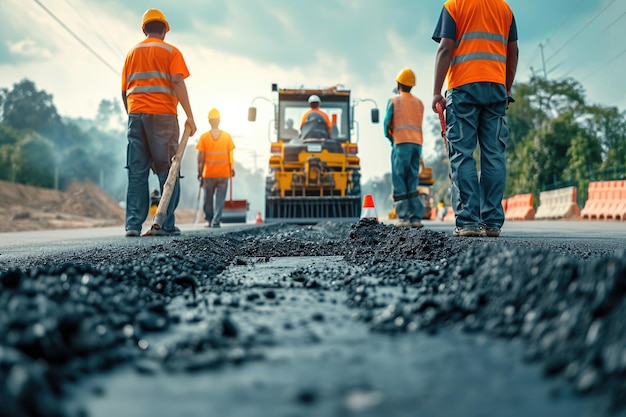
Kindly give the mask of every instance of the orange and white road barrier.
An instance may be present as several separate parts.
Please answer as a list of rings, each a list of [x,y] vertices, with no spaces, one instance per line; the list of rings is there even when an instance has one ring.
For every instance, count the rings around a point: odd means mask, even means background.
[[[609,181],[600,181],[590,182],[588,186],[588,198],[581,212],[583,219],[600,220],[625,220],[626,214],[626,180],[611,180]]]
[[[258,224],[263,223],[263,220],[261,216],[261,212],[259,210],[256,214],[255,223]]]
[[[568,219],[580,217],[580,210],[576,202],[577,194],[577,188],[573,186],[547,191],[540,192],[539,201],[539,205],[535,215],[535,219]]]
[[[505,214],[505,220],[534,220],[535,216],[535,210],[533,206],[533,194],[523,194],[515,195],[507,199],[507,208]]]

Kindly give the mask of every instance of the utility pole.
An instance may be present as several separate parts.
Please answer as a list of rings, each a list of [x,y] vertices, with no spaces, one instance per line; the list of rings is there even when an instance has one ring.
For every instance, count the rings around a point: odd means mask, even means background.
[[[544,75],[544,79],[548,80],[547,79],[547,73],[545,61],[544,52],[544,44],[540,42],[539,46],[541,50],[542,66],[543,71]]]

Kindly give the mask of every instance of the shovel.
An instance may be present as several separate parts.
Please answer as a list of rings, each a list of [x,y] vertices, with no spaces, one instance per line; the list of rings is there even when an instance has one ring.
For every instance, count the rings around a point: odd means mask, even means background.
[[[195,225],[198,223],[200,215],[200,206],[202,191],[202,182],[200,182],[197,199],[195,213],[194,220],[193,224]]]
[[[179,175],[180,167],[187,143],[190,136],[190,129],[186,126],[181,139],[176,153],[172,159],[172,163],[169,170],[167,178],[163,187],[163,192],[153,219],[151,228],[144,233],[143,236],[151,235],[151,231],[161,229],[162,224],[165,219],[167,213],[167,209],[172,195],[177,177]]]

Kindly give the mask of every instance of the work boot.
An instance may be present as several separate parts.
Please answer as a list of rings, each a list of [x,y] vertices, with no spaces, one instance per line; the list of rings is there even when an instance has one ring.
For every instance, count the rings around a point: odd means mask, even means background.
[[[174,227],[174,229],[172,230],[158,229],[150,229],[147,233],[146,231],[146,235],[153,236],[169,236],[180,235],[181,231],[178,227]]]
[[[140,236],[140,231],[139,231],[132,229],[128,229],[130,230],[126,230],[125,236],[128,237],[136,237]]]
[[[421,222],[417,221],[413,222],[411,222],[411,227],[414,228],[419,229],[423,227],[424,226]]]
[[[481,233],[483,237],[499,237],[500,233],[500,228],[483,226],[482,228],[481,226]]]
[[[478,237],[483,236],[481,229],[477,227],[455,227],[453,234],[454,237]]]
[[[410,221],[406,220],[400,220],[395,223],[395,226],[400,227],[411,227],[412,225]]]

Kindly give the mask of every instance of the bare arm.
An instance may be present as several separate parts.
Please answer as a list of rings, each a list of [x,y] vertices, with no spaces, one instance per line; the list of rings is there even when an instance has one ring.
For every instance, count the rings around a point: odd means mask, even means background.
[[[190,135],[192,136],[197,130],[193,116],[186,86],[184,79],[181,74],[175,74],[172,79],[175,94],[182,107],[186,114],[187,118],[185,125],[190,128]]]
[[[506,73],[506,84],[507,94],[511,97],[511,91],[513,83],[515,78],[518,61],[519,50],[517,41],[508,43],[507,50]]]
[[[446,38],[442,38],[436,55],[435,68],[435,75],[433,93],[432,109],[436,113],[436,103],[440,102],[442,106],[445,107],[445,101],[441,93],[447,72],[449,68],[453,53],[456,48],[456,45],[454,40]]]
[[[128,109],[127,96],[126,91],[122,91],[122,98],[125,110],[128,115]]]

